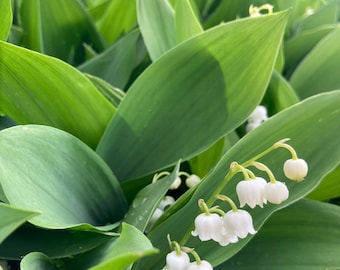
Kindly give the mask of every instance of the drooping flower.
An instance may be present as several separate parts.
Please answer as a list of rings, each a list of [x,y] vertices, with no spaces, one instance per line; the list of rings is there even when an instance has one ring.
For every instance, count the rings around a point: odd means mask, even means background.
[[[163,270],[187,270],[190,264],[190,259],[187,253],[181,251],[179,252],[173,251],[169,253],[168,253],[166,257],[166,264]]]
[[[200,177],[194,174],[191,174],[190,176],[186,178],[185,182],[188,188],[194,187],[195,186],[200,183],[201,179]]]
[[[237,234],[230,234],[230,232],[226,232],[224,228],[224,232],[220,241],[217,242],[222,246],[226,246],[231,243],[235,243],[239,241],[237,236],[235,235]]]
[[[173,204],[174,204],[175,200],[172,196],[167,196],[169,195],[165,196],[164,197],[159,204],[158,207],[160,210],[164,211]]]
[[[178,176],[176,178],[169,188],[170,190],[174,190],[178,189],[182,182],[181,178]]]
[[[301,159],[289,159],[285,161],[283,169],[286,176],[288,178],[292,180],[299,181],[303,180],[306,175],[307,175],[308,171],[308,166],[305,160]]]
[[[279,181],[274,181],[276,182],[269,182],[265,185],[264,190],[264,197],[270,202],[274,204],[279,204],[284,201],[288,199],[289,195],[289,191],[286,185],[283,183]]]
[[[198,215],[195,220],[195,230],[190,233],[194,236],[198,236],[201,241],[207,241],[212,239],[213,240],[217,242],[219,242],[223,237],[223,233],[224,231],[223,226],[222,219],[218,214],[214,213],[209,214],[203,213],[199,215]]]
[[[253,226],[253,221],[251,216],[248,212],[244,210],[238,209],[237,211],[233,210],[228,211],[224,216],[223,219],[223,226],[227,234],[232,235],[230,236],[235,235],[240,238],[244,238],[249,234],[255,234],[256,232]]]
[[[186,270],[213,270],[213,269],[212,265],[208,262],[204,260],[199,261],[201,262],[194,262],[190,263],[190,264]]]
[[[247,204],[252,208],[253,208],[257,205],[258,205],[262,208],[264,203],[268,202],[267,201],[263,194],[264,187],[267,183],[264,179],[260,177],[256,177],[255,179],[244,180],[239,182],[236,187],[237,194],[240,202],[240,207],[242,207]]]

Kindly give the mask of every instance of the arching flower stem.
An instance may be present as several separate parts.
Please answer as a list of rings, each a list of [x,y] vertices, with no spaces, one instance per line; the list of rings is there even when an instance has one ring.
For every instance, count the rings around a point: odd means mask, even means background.
[[[238,209],[234,202],[227,196],[220,194],[218,195],[216,195],[215,198],[226,202],[231,206],[233,212],[237,212],[238,210]]]
[[[159,173],[154,175],[153,180],[152,178],[152,183],[154,183],[160,179],[161,178],[165,176],[171,175],[170,174],[170,173],[166,171]]]
[[[280,148],[279,147],[287,149],[290,153],[291,153],[292,157],[293,160],[297,160],[298,158],[297,154],[294,148],[291,146],[281,141],[274,144],[275,149],[276,148]]]
[[[271,183],[275,183],[276,181],[276,179],[272,172],[267,166],[262,163],[254,161],[253,161],[251,165],[252,165],[258,169],[265,172],[268,176]]]

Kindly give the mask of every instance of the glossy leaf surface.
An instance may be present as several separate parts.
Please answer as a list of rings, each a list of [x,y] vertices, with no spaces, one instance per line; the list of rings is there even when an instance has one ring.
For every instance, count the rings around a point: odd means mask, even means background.
[[[180,159],[186,159],[194,156],[242,123],[260,101],[271,74],[284,28],[286,12],[253,19],[239,20],[229,24],[222,25],[195,37],[179,45],[150,66],[133,84],[113,117],[98,146],[97,151],[109,165],[117,177],[121,181],[139,177],[168,166],[172,165]],[[241,62],[247,62],[246,68]],[[207,121],[210,125],[206,126]]]
[[[301,98],[305,98],[318,93],[340,88],[340,79],[336,70],[339,70],[340,64],[340,29],[336,29],[323,38],[318,44],[303,60],[298,66],[290,79],[291,84]]]
[[[235,188],[237,183],[236,179],[241,180],[241,174],[227,184],[224,189],[223,179],[229,170],[230,163],[236,161],[241,164],[252,158],[266,149],[276,142],[286,137],[291,138],[290,144],[295,148],[299,156],[307,161],[310,169],[304,182],[296,183],[285,178],[282,168],[284,161],[291,156],[282,148],[259,159],[270,168],[278,180],[286,182],[290,195],[288,200],[279,205],[268,204],[263,208],[247,209],[253,218],[255,229],[258,230],[267,218],[274,212],[302,198],[317,186],[321,180],[325,176],[339,164],[340,148],[339,138],[334,138],[334,134],[340,129],[340,124],[338,120],[340,116],[339,104],[340,100],[340,90],[313,97],[279,113],[265,122],[240,140],[226,153],[217,165],[202,181],[188,201],[181,209],[172,215],[170,209],[169,218],[150,232],[149,236],[154,245],[162,251],[159,257],[144,262],[140,269],[149,269],[161,267],[162,261],[165,255],[163,251],[167,250],[166,235],[170,233],[173,240],[179,241],[187,246],[195,248],[202,258],[206,259],[214,265],[218,265],[231,257],[241,249],[251,239],[250,235],[237,243],[222,247],[212,241],[202,242],[191,236],[194,219],[200,212],[197,203],[198,199],[202,198],[209,202],[217,193],[225,194],[237,202]],[[225,210],[230,210],[225,204],[217,203]],[[174,209],[178,209],[179,205],[174,204]],[[179,219],[182,226],[177,226]],[[299,129],[304,125],[304,130]]]
[[[137,12],[138,24],[140,28],[143,38],[149,54],[152,60],[154,61],[176,45],[176,35],[174,13],[173,9],[167,0],[158,1],[150,0],[137,0]]]
[[[39,214],[38,212],[30,211],[14,207],[10,205],[2,203],[0,203],[0,217],[1,215],[0,224],[0,246],[3,241],[16,229],[25,222],[31,218]]]
[[[311,270],[338,269],[340,263],[340,259],[338,255],[340,248],[340,234],[339,230],[340,222],[340,207],[324,203],[306,200],[301,200],[295,204],[279,211],[272,216],[250,243],[235,256],[225,263],[214,269],[219,270],[229,269],[240,270],[246,270],[250,269],[257,270],[269,269],[276,270],[283,270],[287,269],[296,270],[307,269]]]
[[[78,67],[79,70],[99,77],[103,79],[112,85],[119,88],[123,89],[128,81],[135,63],[136,48],[136,44],[140,35],[138,31],[133,31],[125,36],[121,39],[112,45],[106,50],[101,54],[100,54],[86,62],[82,65]]]
[[[52,56],[56,57],[72,64],[78,64],[84,60],[84,52],[83,43],[92,44],[95,51],[100,51],[104,49],[104,44],[94,25],[89,16],[80,2],[76,0],[51,0],[47,1],[39,0],[33,0],[31,1],[23,1],[20,10],[23,28],[25,33],[23,41],[24,46],[30,49]]]
[[[8,115],[19,124],[25,124],[30,123],[48,125],[64,130],[74,135],[82,140],[90,146],[95,147],[101,136],[115,109],[82,73],[69,65],[57,59],[27,50],[7,43],[1,42],[0,47],[1,52],[0,57],[0,107],[2,112]]]
[[[0,24],[0,40],[7,40],[11,28],[12,22],[12,17],[11,4],[11,0],[2,0],[4,1],[0,1],[0,19],[1,17]]]
[[[0,131],[0,180],[4,193],[10,204],[20,207],[42,212],[42,214],[29,221],[36,225],[48,228],[66,228],[86,223],[97,226],[113,223],[121,219],[125,213],[127,205],[123,194],[115,177],[105,163],[87,146],[78,139],[67,133],[51,127],[32,125],[18,126]]]

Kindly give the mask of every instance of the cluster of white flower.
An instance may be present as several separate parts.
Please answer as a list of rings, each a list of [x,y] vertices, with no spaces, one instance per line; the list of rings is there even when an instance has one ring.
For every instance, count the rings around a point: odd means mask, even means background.
[[[166,259],[166,264],[164,268],[161,270],[213,270],[213,268],[210,263],[204,260],[201,260],[197,253],[192,249],[185,247],[180,247],[178,243],[174,241],[171,242],[168,235],[168,237],[169,243],[171,248],[175,250],[167,254]],[[190,262],[190,258],[188,254],[188,253],[192,254],[195,260],[194,262]]]
[[[222,246],[238,242],[239,238],[245,238],[249,234],[255,234],[256,230],[254,229],[252,217],[246,210],[238,209],[233,201],[229,197],[219,194],[215,198],[228,202],[232,209],[226,213],[216,206],[209,208],[202,198],[198,203],[202,213],[195,218],[195,230],[191,232],[193,236],[197,236],[202,241],[212,240],[218,243]],[[289,195],[289,190],[284,182],[277,181],[269,168],[262,163],[258,162],[254,159],[246,163],[247,166],[253,166],[259,170],[264,171],[268,176],[270,181],[268,183],[263,177],[256,177],[252,171],[234,161],[229,168],[232,173],[243,172],[244,179],[237,184],[236,189],[237,196],[239,200],[241,208],[247,205],[251,208],[255,208],[257,205],[261,207],[268,202],[275,204],[279,204],[288,199]],[[287,160],[284,164],[283,170],[286,177],[291,180],[299,182],[307,175],[308,169],[307,163],[302,159],[298,159],[295,150],[289,145],[284,142],[288,139],[284,139],[273,145],[270,149],[263,152],[265,154],[275,149],[280,147],[288,149],[292,155],[292,159]]]
[[[201,180],[200,177],[194,174],[189,174],[185,172],[179,172],[175,180],[172,184],[169,189],[172,190],[178,189],[182,182],[181,177],[182,176],[186,176],[185,183],[188,188],[191,188],[195,186],[200,183]]]
[[[252,130],[256,128],[268,119],[267,110],[265,106],[259,105],[261,106],[257,106],[250,116],[249,116],[247,120],[246,131],[248,133]]]
[[[155,210],[148,223],[146,230],[147,233],[160,217],[164,214],[165,210],[169,208],[171,205],[175,203],[175,201],[174,197],[167,195],[161,200],[161,201]],[[191,188],[199,184],[201,180],[200,177],[194,174],[189,174],[185,172],[179,172],[176,178],[169,188],[171,190],[178,189],[182,182],[181,176],[186,176],[185,183],[188,188]],[[153,183],[160,179],[161,177],[169,175],[169,172],[163,172],[159,174],[155,174],[154,178],[153,179]]]

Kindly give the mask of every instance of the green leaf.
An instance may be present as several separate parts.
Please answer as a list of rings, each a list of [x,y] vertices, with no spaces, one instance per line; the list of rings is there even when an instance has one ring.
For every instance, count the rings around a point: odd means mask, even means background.
[[[220,159],[222,155],[234,145],[238,140],[238,136],[235,132],[231,132],[219,140],[206,150],[198,155],[189,161],[191,172],[203,178],[217,163]]]
[[[117,180],[105,163],[92,150],[79,140],[66,132],[47,126],[28,125],[13,127],[0,132],[0,180],[4,193],[10,204],[20,207],[42,212],[39,216],[33,218],[29,221],[36,225],[47,228],[64,228],[76,226],[83,223],[99,226],[115,222],[121,219],[125,213],[127,207],[126,202]]]
[[[137,0],[137,13],[138,23],[146,46],[150,56],[153,61],[154,61],[176,45],[176,34],[174,13],[173,9],[167,0],[158,1],[150,0]]]
[[[136,178],[175,164],[180,159],[188,159],[203,151],[220,138],[241,124],[261,100],[265,89],[270,77],[281,40],[285,22],[286,12],[262,17],[240,20],[220,26],[205,32],[177,46],[151,65],[133,84],[109,124],[98,146],[97,151],[109,165],[120,181]]]
[[[340,176],[340,166],[338,166],[338,167],[327,175],[322,181],[319,186],[308,195],[308,198],[316,200],[328,200],[334,198],[340,197],[340,180],[339,182]]]
[[[32,211],[21,209],[7,204],[1,203],[0,204],[0,217],[1,215],[0,224],[0,246],[3,241],[16,229],[25,222],[31,218],[35,216],[40,214],[40,213]]]
[[[286,41],[284,45],[285,67],[286,73],[292,71],[299,63],[317,44],[322,38],[333,30],[339,27],[338,25],[324,25],[314,29],[300,33],[300,34]]]
[[[129,79],[135,63],[136,49],[136,44],[138,40],[139,36],[139,31],[135,30],[121,38],[120,40],[115,43],[101,54],[100,54],[78,67],[79,70],[99,77],[116,87],[123,89],[126,85]]]
[[[12,23],[12,17],[11,0],[3,0],[1,1],[0,2],[0,16],[1,20],[0,27],[0,40],[4,40],[6,41],[10,32],[11,27]]]
[[[324,37],[304,59],[298,66],[290,79],[290,83],[302,99],[318,93],[340,88],[340,79],[337,72],[333,72],[339,69],[340,63],[340,29],[336,29]]]
[[[339,228],[340,224],[340,207],[330,204],[306,200],[301,200],[295,204],[275,213],[268,221],[250,243],[235,256],[220,266],[214,269],[219,270],[229,269],[240,270],[261,270],[265,269],[278,270],[299,270],[303,269],[314,270],[322,270],[326,269],[333,270],[338,269],[340,262],[339,252],[340,246],[339,240],[340,236]]]
[[[337,23],[338,15],[338,5],[335,0],[331,2],[331,3],[327,5],[320,8],[316,9],[314,13],[308,16],[305,16],[301,19],[296,22],[295,29],[296,32],[301,32],[319,27],[323,25],[326,25],[333,24]],[[306,8],[306,5],[304,5],[304,8]]]
[[[61,230],[63,229],[50,230],[38,228],[29,224],[20,227],[9,236],[4,242],[0,244],[0,250],[1,258],[11,260],[20,260],[24,254],[36,251],[41,252],[52,258],[60,258],[72,256],[91,250],[107,242],[112,239],[117,237],[117,234],[97,230],[97,232],[88,227],[69,229]]]
[[[102,35],[108,45],[112,44],[115,41],[120,37],[125,34],[129,31],[137,24],[136,9],[136,0],[130,0],[129,1],[123,0],[116,0],[114,1],[109,1],[109,5],[105,8],[105,12],[101,17],[96,23],[99,31]]]
[[[182,1],[177,1],[175,7],[175,14],[176,36],[176,42],[179,43],[188,39],[198,34],[203,32],[203,30],[197,18],[189,1],[190,0],[180,0]]]
[[[87,74],[85,74],[86,77],[91,80],[91,81],[96,88],[112,103],[114,107],[118,107],[118,106],[125,96],[124,92],[118,88],[114,87],[110,84],[103,80],[97,77]]]
[[[91,19],[79,1],[75,0],[51,0],[47,1],[39,0],[33,0],[31,1],[23,1],[20,10],[23,28],[25,33],[23,43],[25,47],[45,54],[53,56],[73,64],[80,64],[84,59],[85,54],[82,45],[85,42],[92,45],[97,52],[103,50],[104,46],[103,41],[97,31]]]
[[[44,254],[39,252],[32,252],[25,256],[22,260],[20,264],[20,269],[25,270],[53,270],[64,269],[62,261],[58,260],[53,260]]]
[[[246,245],[252,237],[248,236],[237,243],[222,247],[212,241],[202,242],[196,237],[190,237],[195,217],[200,213],[197,203],[198,199],[202,198],[206,201],[213,200],[216,193],[225,194],[237,202],[236,189],[237,180],[241,180],[242,175],[238,174],[235,179],[229,182],[225,188],[223,179],[229,170],[230,164],[235,161],[241,164],[252,158],[266,149],[276,142],[286,137],[291,138],[290,145],[295,148],[299,156],[307,161],[309,166],[309,173],[303,182],[297,183],[286,179],[283,173],[282,166],[285,160],[291,157],[285,149],[279,149],[259,159],[270,168],[278,180],[285,182],[290,192],[289,199],[279,205],[268,204],[263,208],[247,209],[253,218],[255,230],[259,230],[267,218],[274,212],[302,198],[317,186],[323,177],[336,167],[339,163],[340,149],[340,138],[334,136],[340,128],[339,118],[340,114],[339,106],[340,98],[340,90],[328,93],[321,94],[297,104],[275,115],[241,139],[226,153],[214,169],[204,178],[191,197],[185,204],[180,204],[181,200],[170,209],[182,208],[180,211],[169,213],[169,217],[162,223],[153,229],[148,236],[155,246],[161,250],[160,255],[149,260],[145,260],[140,269],[156,269],[162,266],[167,249],[166,235],[170,234],[172,239],[190,247],[194,247],[203,259],[207,260],[214,265],[220,264],[230,258]],[[226,204],[221,204],[222,209],[228,212],[229,208],[224,208]],[[182,226],[177,226],[180,219]]]
[[[95,147],[115,109],[100,93],[86,77],[80,72],[71,66],[57,59],[53,58],[6,43],[0,41],[0,66],[1,70],[0,77],[0,106],[1,110],[19,124],[25,124],[30,123],[48,125],[64,130],[74,135],[82,140],[91,147]]]
[[[276,71],[272,73],[271,79],[269,84],[264,98],[262,102],[268,110],[270,115],[272,115],[299,102],[299,99],[297,95],[285,78]]]
[[[175,180],[177,176],[179,169],[180,162],[178,163],[171,174],[165,177],[160,179],[154,183],[150,184],[141,190],[136,196],[131,206],[123,221],[134,226],[141,231],[145,232],[144,231],[153,213],[168,190],[171,185]]]
[[[127,267],[132,263],[142,258],[143,257],[152,255],[157,253],[159,251],[157,249],[153,248],[152,244],[146,236],[141,232],[134,227],[128,224],[124,223],[122,225],[122,231],[120,237],[115,241],[111,247],[110,251],[106,254],[105,259],[102,263],[89,269],[94,270],[104,270],[108,269],[123,270]]]

